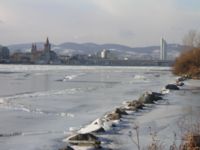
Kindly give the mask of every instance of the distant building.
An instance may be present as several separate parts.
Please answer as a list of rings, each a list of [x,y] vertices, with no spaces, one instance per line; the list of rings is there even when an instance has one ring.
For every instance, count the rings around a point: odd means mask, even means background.
[[[160,50],[160,60],[166,60],[167,58],[167,45],[166,41],[162,38],[161,37]]]
[[[30,63],[30,53],[27,53],[17,52],[13,54],[12,54],[10,58],[11,63],[24,63],[25,64]]]
[[[38,50],[36,44],[32,44],[31,53],[31,61],[32,63],[41,64],[47,64],[56,63],[60,63],[60,61],[57,55],[54,51],[51,51],[51,45],[48,38],[47,37],[46,42],[44,45],[44,48],[40,50]]]
[[[0,50],[0,60],[9,60],[10,55],[9,50],[7,47],[1,47]]]
[[[109,50],[103,49],[101,52],[101,58],[103,59],[107,59],[108,57]]]

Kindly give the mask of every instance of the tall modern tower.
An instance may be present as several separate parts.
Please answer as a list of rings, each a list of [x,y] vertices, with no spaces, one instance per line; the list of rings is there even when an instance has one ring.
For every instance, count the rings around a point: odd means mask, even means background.
[[[167,58],[167,45],[166,41],[162,38],[161,37],[160,50],[160,60],[166,60]]]

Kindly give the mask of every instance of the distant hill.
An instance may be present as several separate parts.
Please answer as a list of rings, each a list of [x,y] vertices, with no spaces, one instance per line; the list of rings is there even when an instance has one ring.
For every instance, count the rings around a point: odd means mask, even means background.
[[[158,46],[137,47],[131,47],[123,45],[117,44],[106,44],[86,43],[79,43],[67,42],[58,45],[52,44],[52,50],[61,55],[65,55],[84,54],[95,54],[100,51],[104,49],[108,49],[118,57],[139,58],[143,57],[148,59],[153,58],[158,58],[159,56],[159,51],[160,47]],[[184,49],[184,46],[177,44],[168,44],[168,58],[173,59],[174,59],[174,57],[178,56],[180,52]],[[8,45],[8,47],[12,53],[16,51],[20,51],[25,52],[30,51],[32,43],[25,43],[23,44]],[[38,49],[42,49],[44,43],[38,41],[37,45]]]

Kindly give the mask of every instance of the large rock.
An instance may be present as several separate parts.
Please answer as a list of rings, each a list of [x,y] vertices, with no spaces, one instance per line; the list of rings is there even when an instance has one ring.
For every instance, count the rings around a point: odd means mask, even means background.
[[[146,92],[143,94],[142,95],[138,100],[138,101],[143,103],[150,104],[154,103],[154,101],[161,100],[162,99],[161,95],[162,97],[162,94],[154,92]]]
[[[176,81],[181,82],[186,80],[186,78],[184,77],[178,77],[176,80]]]
[[[156,92],[152,92],[151,94],[153,99],[156,101],[158,100],[162,100],[164,98],[162,96],[164,95],[161,93]]]
[[[143,95],[137,100],[143,103],[147,103],[150,104],[154,103],[154,100],[152,99],[151,94],[150,94],[147,92],[143,93],[145,94],[141,94]]]
[[[120,120],[121,116],[121,114],[113,112],[108,114],[105,116],[106,119],[111,120]]]
[[[179,86],[183,86],[185,84],[182,82],[176,82],[176,85]]]
[[[98,138],[92,134],[88,133],[86,134],[77,134],[69,138],[68,140],[72,140],[83,141],[96,141]]]
[[[64,147],[66,148],[61,148],[58,150],[74,150],[72,147],[68,146]]]
[[[133,100],[134,101],[127,102],[127,108],[126,106],[127,109],[132,110],[143,109],[144,105],[141,101]]]
[[[93,146],[97,148],[100,147],[101,142],[100,142],[98,138],[92,134],[88,133],[86,134],[77,134],[72,136],[67,139],[69,143],[73,145],[84,146]]]
[[[126,109],[120,108],[116,108],[114,112],[115,113],[117,113],[121,115],[128,115],[128,113],[124,110]]]
[[[184,80],[190,79],[190,76],[188,75],[184,75],[182,76],[177,78],[176,81],[181,82],[186,81]]]
[[[169,84],[165,86],[166,89],[173,90],[179,90],[179,87],[177,85],[173,84]]]
[[[106,132],[104,128],[105,127],[102,127],[97,130],[91,132],[93,133],[101,133]]]

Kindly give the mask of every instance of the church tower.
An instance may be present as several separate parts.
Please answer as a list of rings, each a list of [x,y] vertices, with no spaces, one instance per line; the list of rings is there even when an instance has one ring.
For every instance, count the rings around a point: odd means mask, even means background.
[[[36,44],[33,43],[31,48],[31,52],[32,54],[36,52],[37,51],[37,47]]]
[[[37,58],[37,55],[36,57],[37,53],[37,48],[36,44],[33,43],[31,49],[31,62],[34,63]]]
[[[47,36],[46,43],[44,45],[44,51],[46,52],[50,52],[51,48],[51,43],[50,45],[49,40]]]
[[[46,43],[44,45],[44,53],[43,54],[45,63],[49,64],[51,59],[51,54],[50,56],[51,50],[51,43],[50,45],[49,40],[47,36]]]

